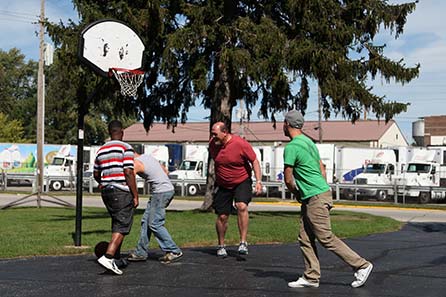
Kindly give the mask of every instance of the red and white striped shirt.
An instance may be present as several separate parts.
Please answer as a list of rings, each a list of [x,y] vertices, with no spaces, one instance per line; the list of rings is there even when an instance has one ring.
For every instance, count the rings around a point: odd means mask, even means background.
[[[111,140],[103,145],[98,151],[95,159],[94,170],[101,172],[101,185],[105,186],[112,185],[126,191],[130,191],[125,179],[124,168],[134,169],[134,151],[130,144],[117,140]]]

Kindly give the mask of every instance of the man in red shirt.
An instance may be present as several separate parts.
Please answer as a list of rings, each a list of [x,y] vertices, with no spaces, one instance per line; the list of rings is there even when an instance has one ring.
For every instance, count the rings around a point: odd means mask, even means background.
[[[211,132],[212,136],[209,146],[210,154],[215,164],[216,186],[213,202],[213,208],[218,216],[216,222],[216,229],[218,237],[218,243],[217,256],[222,257],[227,257],[224,241],[226,232],[228,225],[228,219],[232,209],[234,201],[237,209],[238,219],[238,225],[240,237],[240,244],[238,250],[239,254],[248,255],[248,245],[246,240],[247,236],[249,218],[248,209],[248,205],[252,197],[252,179],[251,181],[252,170],[254,170],[256,181],[255,190],[256,194],[260,194],[262,190],[260,164],[252,147],[247,141],[236,135],[230,134],[226,126],[223,122],[218,122],[213,125]]]

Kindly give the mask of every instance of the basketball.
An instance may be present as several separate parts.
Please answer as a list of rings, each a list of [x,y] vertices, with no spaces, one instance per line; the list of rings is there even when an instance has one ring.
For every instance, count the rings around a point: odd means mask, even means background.
[[[106,241],[102,241],[98,243],[97,243],[94,249],[94,252],[97,258],[99,258],[105,255],[109,243]]]

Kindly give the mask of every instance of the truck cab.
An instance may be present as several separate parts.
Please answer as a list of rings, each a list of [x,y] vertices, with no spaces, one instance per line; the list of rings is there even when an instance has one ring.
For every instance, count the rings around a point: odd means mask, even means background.
[[[363,172],[354,177],[353,182],[359,185],[392,185],[392,179],[395,173],[395,165],[390,163],[371,162],[365,165]],[[359,188],[357,191],[357,195],[367,197],[373,197],[380,201],[388,199],[388,195],[393,195],[394,191],[389,189],[369,188]]]
[[[75,175],[76,169],[76,163],[73,156],[66,156],[56,155],[53,159],[50,165],[47,165],[44,170],[45,170],[45,175],[44,185],[46,185],[48,179],[50,188],[55,191],[60,191],[63,187],[67,187],[74,186]]]
[[[405,171],[398,179],[398,183],[399,187],[398,194],[413,198],[417,198],[419,203],[427,203],[433,200],[442,199],[446,199],[446,191],[444,189],[446,185],[445,166],[440,164],[439,153],[436,148],[432,148],[428,149],[420,149],[414,153],[411,160],[408,164]]]
[[[189,180],[185,184],[187,190],[187,194],[192,196],[197,195],[199,191],[203,186],[199,183],[195,183],[194,181],[203,180],[207,177],[204,173],[204,162],[200,160],[183,160],[180,165],[178,169],[168,174],[170,179],[179,180]]]
[[[184,154],[184,158],[177,169],[169,173],[169,178],[177,181],[175,185],[178,186],[185,187],[188,195],[192,196],[197,195],[199,191],[205,188],[206,182],[208,154],[208,145],[198,145],[188,144],[183,147]]]

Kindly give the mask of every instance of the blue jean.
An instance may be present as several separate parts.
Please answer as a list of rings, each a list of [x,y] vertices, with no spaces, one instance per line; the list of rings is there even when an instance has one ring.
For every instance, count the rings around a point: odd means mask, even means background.
[[[135,253],[140,256],[148,257],[148,251],[151,234],[153,233],[161,249],[165,252],[169,252],[178,253],[182,250],[176,245],[168,231],[165,227],[166,208],[170,203],[174,195],[174,191],[168,191],[170,192],[156,193],[152,193],[150,200],[149,200],[141,221],[141,228],[140,235]]]

